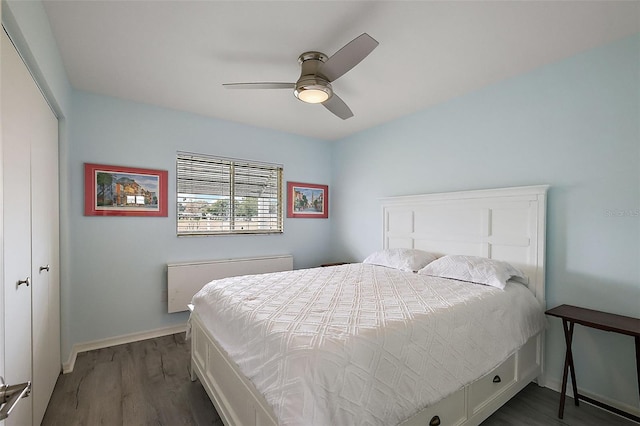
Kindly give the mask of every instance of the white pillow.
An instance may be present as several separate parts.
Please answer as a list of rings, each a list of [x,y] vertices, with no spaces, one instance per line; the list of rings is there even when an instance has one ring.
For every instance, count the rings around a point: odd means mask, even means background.
[[[418,271],[437,258],[434,254],[421,250],[416,249],[396,248],[391,249],[387,249],[373,253],[366,258],[363,263],[378,265],[398,269],[403,271],[412,272]]]
[[[452,255],[448,255],[440,258],[418,271],[419,274],[435,276],[454,279],[493,286],[503,290],[508,279],[514,278],[526,281],[524,273],[506,262],[474,256]]]

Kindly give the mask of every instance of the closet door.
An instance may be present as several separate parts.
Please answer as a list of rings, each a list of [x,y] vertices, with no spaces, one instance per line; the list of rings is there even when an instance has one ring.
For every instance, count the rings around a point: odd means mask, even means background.
[[[56,118],[6,34],[2,31],[2,118],[3,225],[4,282],[5,310],[4,314],[5,348],[5,378],[9,385],[32,381],[31,396],[22,399],[6,421],[6,426],[40,424],[60,371],[59,252],[58,151],[58,124]]]
[[[32,380],[31,371],[31,276],[30,171],[30,149],[31,139],[29,130],[32,126],[31,105],[38,103],[41,96],[32,79],[10,41],[3,30],[1,47],[2,107],[3,190],[4,274],[5,310],[4,314],[5,336],[5,381],[9,384],[18,384]],[[32,425],[32,397],[27,397],[20,401],[4,423],[8,425]]]
[[[32,389],[34,425],[40,425],[60,371],[61,361],[60,357],[59,266],[59,234],[58,145],[58,123],[50,108],[44,101],[33,107],[32,114],[38,117],[38,125],[31,128],[31,247],[32,307],[32,337],[33,379]]]

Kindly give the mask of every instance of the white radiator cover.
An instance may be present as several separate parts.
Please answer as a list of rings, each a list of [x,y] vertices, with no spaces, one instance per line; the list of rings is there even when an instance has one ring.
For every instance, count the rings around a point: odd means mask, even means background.
[[[187,306],[191,301],[192,297],[206,284],[212,280],[236,276],[293,270],[293,255],[278,255],[272,256],[204,261],[167,264],[168,288],[168,313],[174,313],[188,310]]]

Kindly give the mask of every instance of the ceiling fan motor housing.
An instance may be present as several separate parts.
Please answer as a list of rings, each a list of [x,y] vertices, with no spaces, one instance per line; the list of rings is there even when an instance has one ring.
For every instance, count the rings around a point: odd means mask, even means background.
[[[327,78],[322,75],[319,71],[320,68],[329,57],[320,52],[311,51],[301,54],[298,60],[301,66],[301,75],[296,84],[294,93],[297,98],[304,102],[311,103],[321,103],[331,98],[333,94],[333,90]],[[310,93],[314,93],[314,96],[309,96]],[[303,93],[308,91],[308,94]]]

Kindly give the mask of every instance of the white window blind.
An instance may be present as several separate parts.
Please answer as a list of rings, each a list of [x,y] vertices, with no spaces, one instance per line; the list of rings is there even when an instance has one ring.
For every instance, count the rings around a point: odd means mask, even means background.
[[[282,165],[233,159],[181,152],[177,153],[177,235],[194,235],[279,233],[283,233],[282,176]]]

